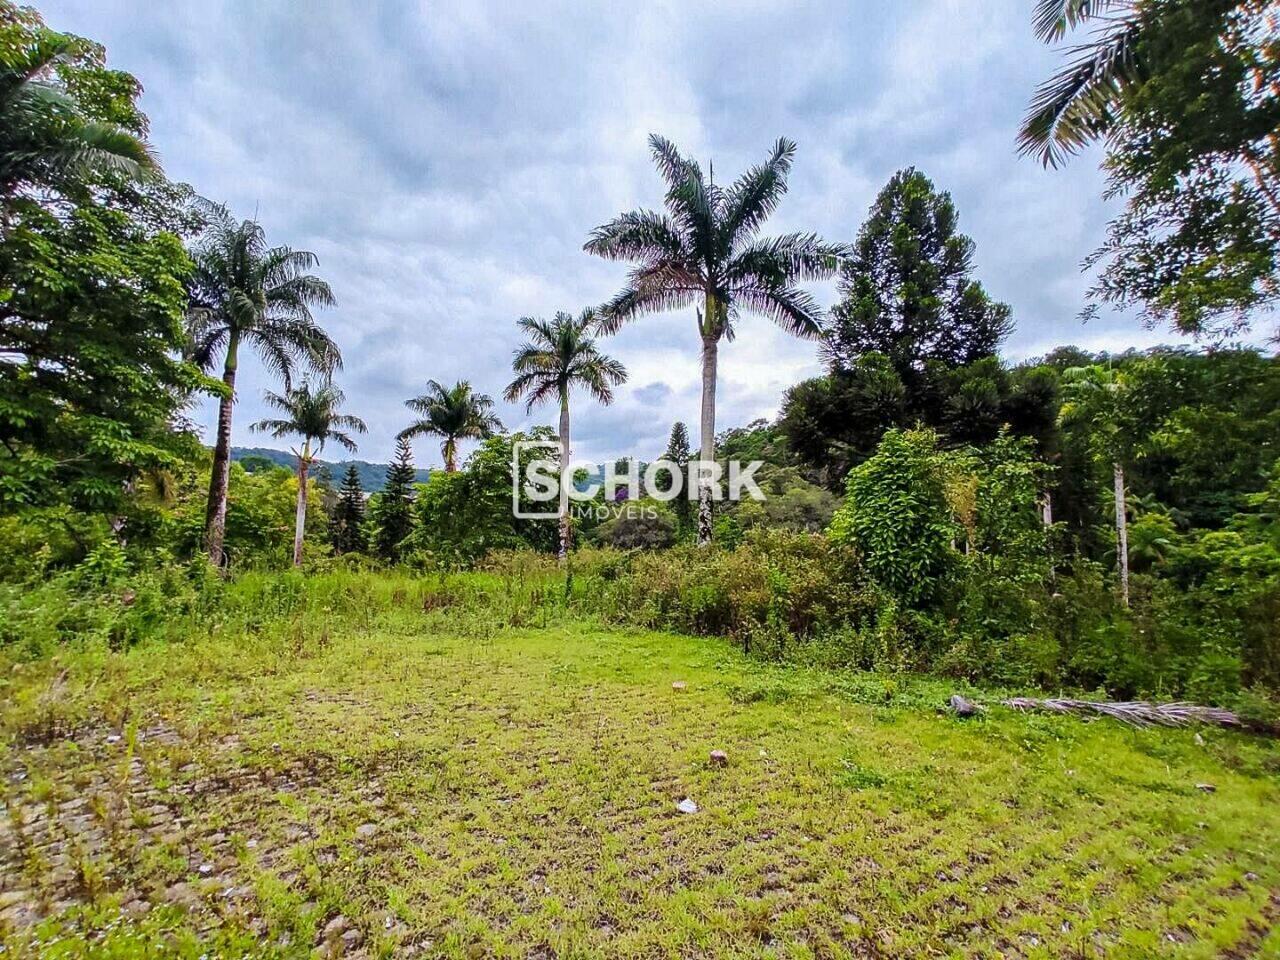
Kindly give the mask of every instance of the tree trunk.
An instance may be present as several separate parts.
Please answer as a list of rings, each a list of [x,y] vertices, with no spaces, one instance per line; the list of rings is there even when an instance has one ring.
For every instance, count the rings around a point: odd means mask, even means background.
[[[1044,493],[1042,503],[1042,522],[1045,527],[1051,527],[1053,524],[1053,514],[1051,493],[1047,489]]]
[[[698,472],[698,546],[708,546],[712,540],[712,491],[710,480],[704,476],[704,469],[715,462],[715,407],[719,334],[719,305],[712,295],[708,293],[702,333],[702,384],[699,467]]]
[[[456,458],[456,443],[452,438],[448,438],[442,446],[442,451],[446,473],[453,473],[457,471]]]
[[[569,485],[572,481],[572,477],[566,473],[570,460],[570,417],[567,391],[561,398],[561,406],[559,427],[560,435],[560,454],[562,478],[559,491],[559,560],[562,565],[567,562],[571,538],[571,526],[569,512]]]
[[[232,419],[235,398],[234,391],[237,364],[238,336],[233,332],[229,339],[222,380],[227,388],[227,394],[219,402],[219,414],[211,474],[206,519],[205,543],[208,555],[213,564],[221,570],[226,568],[224,544],[228,491]]]
[[[1113,464],[1117,548],[1122,600],[1125,606],[1129,607],[1129,569],[1127,523],[1127,506],[1123,466],[1116,460]]]
[[[304,445],[303,454],[299,457],[298,472],[299,489],[297,499],[293,562],[294,567],[300,567],[302,563],[304,537],[308,495],[307,484],[310,458],[308,445]]]

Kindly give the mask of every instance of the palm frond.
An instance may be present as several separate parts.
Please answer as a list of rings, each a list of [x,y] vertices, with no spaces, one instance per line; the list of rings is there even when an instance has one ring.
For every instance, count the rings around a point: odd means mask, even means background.
[[[742,247],[727,267],[725,274],[729,281],[749,281],[773,285],[784,284],[796,279],[807,280],[825,279],[834,275],[849,252],[844,245],[825,243],[813,234],[793,233],[777,237],[755,240]]]
[[[544,347],[549,347],[555,343],[556,333],[552,325],[541,318],[521,317],[517,322],[517,326],[527,335]]]
[[[1044,42],[1055,42],[1061,39],[1068,31],[1093,18],[1100,16],[1109,10],[1125,6],[1131,6],[1131,0],[1038,0],[1033,16],[1033,25],[1036,37]]]
[[[608,259],[651,259],[666,258],[680,261],[688,255],[676,223],[669,216],[648,210],[640,210],[623,214],[611,221],[594,229],[583,248],[588,253]]]
[[[745,286],[735,290],[735,298],[741,306],[768,317],[793,336],[808,339],[819,339],[824,333],[821,311],[817,303],[809,293],[789,285],[779,286]]]
[[[787,190],[787,177],[796,149],[796,144],[786,138],[779,138],[768,160],[742,174],[726,193],[724,218],[720,228],[723,243],[730,248],[740,236],[751,236],[775,210]]]
[[[612,404],[614,397],[612,388],[626,382],[628,376],[625,366],[615,359],[598,355],[580,368],[576,379],[585,386],[597,401],[604,405]]]
[[[669,189],[673,189],[683,183],[687,176],[689,162],[681,155],[678,149],[672,142],[658,134],[650,134],[649,143],[653,160]]]
[[[137,179],[158,169],[158,162],[151,148],[137,136],[115,125],[92,121],[77,125],[73,138],[57,153],[49,157],[50,162],[68,171],[113,172]]]
[[[599,308],[597,324],[602,333],[615,334],[624,323],[643,315],[673,309],[681,309],[693,305],[703,293],[702,289],[684,287],[673,289],[662,289],[655,283],[640,286],[632,285],[625,288]]]
[[[1106,135],[1114,125],[1116,104],[1124,89],[1140,77],[1136,56],[1141,34],[1141,24],[1135,17],[1114,26],[1095,42],[1074,47],[1069,52],[1075,56],[1066,66],[1037,89],[1018,136],[1019,154],[1038,156],[1045,166],[1057,167],[1088,144]]]
[[[342,431],[336,430],[329,433],[327,439],[335,441],[349,451],[354,453],[358,450],[358,446],[354,439]],[[323,447],[323,439],[320,446]]]
[[[292,420],[278,419],[262,419],[250,425],[251,431],[269,433],[276,438],[280,438],[294,432],[294,424]]]
[[[613,401],[608,384],[625,379],[625,368],[600,352],[591,334],[598,328],[599,322],[594,311],[586,308],[576,318],[567,312],[558,312],[550,322],[522,318],[519,322],[522,329],[536,333],[535,339],[525,342],[514,353],[513,368],[517,374],[504,395],[509,402],[527,399],[526,412],[552,398],[567,401],[568,393],[575,384],[585,385],[604,404]]]

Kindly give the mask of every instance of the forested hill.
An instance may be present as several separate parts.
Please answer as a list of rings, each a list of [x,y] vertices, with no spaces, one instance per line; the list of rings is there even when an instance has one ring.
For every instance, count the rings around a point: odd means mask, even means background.
[[[331,484],[335,486],[339,485],[349,466],[354,465],[357,469],[362,487],[367,492],[378,492],[383,488],[386,472],[389,465],[384,463],[373,463],[361,460],[331,461],[317,460],[316,465],[327,468]],[[257,447],[232,447],[231,454],[234,461],[264,459],[276,464],[292,469],[297,465],[294,457],[289,451]],[[425,482],[430,471],[420,468],[416,473],[417,482]]]

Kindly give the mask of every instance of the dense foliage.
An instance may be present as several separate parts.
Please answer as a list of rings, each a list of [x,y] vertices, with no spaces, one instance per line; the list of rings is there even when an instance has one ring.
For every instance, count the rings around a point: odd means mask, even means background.
[[[1102,269],[1094,293],[1101,301],[1139,308],[1150,322],[1167,321],[1182,332],[1220,336],[1248,328],[1280,295],[1280,41],[1274,4],[1265,0],[1125,0],[1108,4],[1071,0],[1039,0],[1036,27],[1045,41],[1059,40],[1070,30],[1090,31],[1087,42],[1072,49],[1074,60],[1038,90],[1022,134],[1023,148],[1056,165],[1090,141],[1105,140],[1110,195],[1126,197],[1126,208],[1110,225],[1106,241],[1091,260]]]
[[[168,634],[168,616],[217,619],[236,584],[296,562],[306,572],[357,566],[447,580],[457,568],[486,568],[576,615],[731,637],[759,657],[806,659],[834,669],[918,670],[1003,684],[1232,701],[1280,693],[1280,359],[1254,348],[1158,349],[1107,356],[1067,347],[1013,366],[997,354],[1012,318],[972,275],[973,248],[950,197],[913,168],[892,177],[849,246],[798,233],[765,240],[758,233],[783,196],[795,146],[781,139],[768,159],[723,188],[661,137],[651,147],[667,187],[665,213],[627,213],[592,233],[590,252],[635,263],[628,287],[605,307],[523,322],[508,398],[557,402],[559,425],[505,433],[491,398],[464,379],[426,382],[381,489],[368,499],[354,465],[336,491],[315,457],[326,440],[349,446],[362,426],[330,379],[340,353],[310,311],[334,300],[308,253],[266,243],[263,226],[201,202],[154,170],[133,77],[108,70],[100,47],[47,30],[36,15],[0,1],[0,427],[0,641],[38,653],[90,636],[119,645]],[[1274,172],[1271,90],[1240,98],[1242,75],[1270,82],[1275,47],[1258,34],[1254,3],[1117,2],[1123,69],[1100,87],[1058,88],[1034,132],[1042,149],[1067,149],[1106,133],[1112,174],[1135,199],[1115,230],[1107,296],[1135,298],[1196,331],[1272,297],[1274,224],[1267,194]],[[714,500],[709,486],[669,500],[675,478],[663,474],[558,505],[537,500],[523,481],[523,440],[570,457],[569,394],[576,385],[605,403],[626,374],[596,341],[640,312],[697,305],[704,377],[700,449],[710,460],[756,462],[763,500]],[[716,356],[740,309],[766,313],[793,334],[821,338],[826,372],[787,390],[779,417],[715,432]],[[249,346],[282,384],[267,397],[281,415],[259,425],[275,436],[302,438],[286,470],[264,458],[232,463],[230,433],[240,346]],[[1043,2],[1040,29],[1049,37],[1094,18],[1093,3]],[[212,451],[201,445],[181,412],[203,393],[221,404]],[[795,281],[836,274],[840,297],[829,321]],[[673,424],[666,450],[637,451],[684,467],[697,456],[684,423]],[[446,468],[420,479],[409,440],[436,437]],[[1159,240],[1141,236],[1138,208],[1160,223]]]
[[[127,513],[129,494],[143,475],[171,468],[187,441],[172,428],[186,396],[207,385],[194,367],[177,358],[184,343],[181,321],[191,264],[178,234],[189,226],[183,211],[184,190],[160,182],[144,139],[148,124],[135,103],[141,87],[132,75],[107,69],[101,46],[47,29],[36,13],[2,0],[0,7],[0,514],[61,506],[96,512]],[[153,178],[148,186],[133,181],[145,173]]]

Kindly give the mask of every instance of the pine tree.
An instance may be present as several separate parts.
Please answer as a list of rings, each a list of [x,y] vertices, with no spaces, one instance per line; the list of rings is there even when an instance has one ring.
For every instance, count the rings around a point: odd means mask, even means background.
[[[679,466],[684,476],[680,495],[670,502],[676,516],[680,533],[685,533],[690,527],[692,516],[692,503],[689,497],[687,470],[690,457],[690,448],[687,427],[683,422],[676,422],[672,428],[667,449],[663,458]],[[662,491],[670,490],[674,481],[661,473],[657,482]]]
[[[331,535],[334,548],[338,554],[364,551],[367,547],[363,526],[365,509],[364,495],[357,468],[353,464],[348,467],[331,520]]]
[[[374,518],[375,524],[374,546],[378,555],[387,560],[399,559],[403,542],[412,531],[412,490],[416,477],[412,461],[412,453],[408,439],[403,437],[398,440],[395,459],[387,471],[386,483],[379,498]]]
[[[1008,305],[991,300],[973,274],[974,241],[957,230],[957,212],[949,194],[937,191],[930,180],[912,167],[896,173],[874,202],[853,249],[853,256],[844,264],[839,285],[841,300],[834,308],[824,352],[833,371],[851,371],[869,352],[886,355],[903,381],[913,381],[928,361],[939,361],[952,368],[993,355],[1012,327]]]

